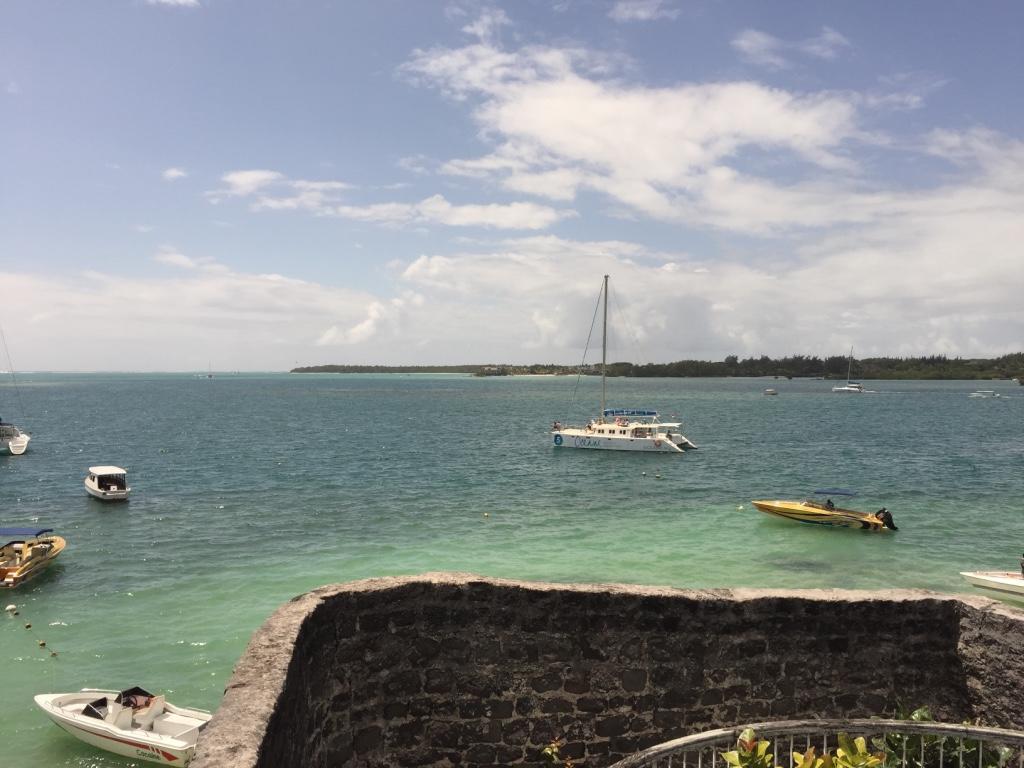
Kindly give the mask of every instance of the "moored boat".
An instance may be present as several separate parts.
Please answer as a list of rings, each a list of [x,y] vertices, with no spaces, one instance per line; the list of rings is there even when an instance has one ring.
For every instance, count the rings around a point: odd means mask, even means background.
[[[848,372],[846,384],[832,387],[832,393],[864,393],[864,388],[862,384],[851,380],[853,353],[853,346],[851,348],[848,365]]]
[[[795,501],[789,500],[756,500],[751,502],[759,511],[798,522],[828,526],[880,531],[885,529],[898,530],[888,510],[884,507],[873,514],[835,506],[829,497],[825,502],[814,500]],[[829,491],[828,496],[853,496],[853,491]]]
[[[9,588],[16,587],[39,573],[55,559],[66,546],[65,539],[56,535],[46,535],[53,531],[49,528],[25,527],[0,528],[0,568],[0,587]]]
[[[26,452],[31,436],[21,430],[13,424],[4,422],[0,418],[0,453],[8,452],[13,455],[20,455]]]
[[[607,450],[656,452],[680,454],[689,449],[697,449],[696,445],[681,433],[681,422],[662,422],[657,411],[642,409],[606,407],[607,355],[608,275],[604,275],[601,297],[603,297],[604,313],[601,371],[602,387],[600,415],[583,426],[564,426],[557,420],[552,425],[553,447]]]
[[[127,757],[174,766],[187,766],[193,756],[200,731],[212,717],[211,713],[201,709],[179,707],[168,703],[163,695],[154,695],[141,688],[134,687],[123,691],[87,689],[74,693],[39,694],[34,697],[36,704],[62,729],[90,745]]]
[[[1016,572],[998,571],[980,571],[978,572],[963,572],[959,574],[974,586],[996,591],[1024,596],[1024,574]]]
[[[89,467],[89,474],[84,480],[85,490],[92,496],[101,500],[111,501],[128,499],[131,489],[127,484],[125,469],[117,466],[108,465]]]

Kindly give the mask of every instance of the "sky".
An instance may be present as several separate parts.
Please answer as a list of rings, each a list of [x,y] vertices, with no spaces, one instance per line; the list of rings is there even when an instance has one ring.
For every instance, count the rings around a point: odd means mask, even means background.
[[[610,275],[610,358],[640,363],[756,356],[812,355],[992,357],[1024,349],[1024,5],[1013,0],[876,3],[692,0],[520,0],[502,3],[371,0],[3,0],[0,4],[0,323],[16,370],[280,370],[318,364],[579,363],[583,358],[603,275]]]

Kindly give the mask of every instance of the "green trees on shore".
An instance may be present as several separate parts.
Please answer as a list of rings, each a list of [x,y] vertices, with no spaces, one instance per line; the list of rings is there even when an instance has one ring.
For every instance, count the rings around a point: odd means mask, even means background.
[[[832,379],[846,379],[849,358],[842,355],[826,357],[796,355],[775,359],[765,356],[741,359],[731,354],[720,362],[689,360],[639,365],[627,362],[616,362],[608,365],[608,375],[626,377],[822,377]],[[853,361],[851,377],[857,379],[988,379],[1024,377],[1024,353],[1015,353],[992,359],[947,358],[943,355],[901,358],[869,358]],[[339,365],[296,367],[292,373],[465,373],[480,376],[534,375],[545,374],[567,375],[579,373],[580,367],[551,364],[517,365],[404,366]],[[601,370],[597,364],[583,367],[583,374],[599,375]]]

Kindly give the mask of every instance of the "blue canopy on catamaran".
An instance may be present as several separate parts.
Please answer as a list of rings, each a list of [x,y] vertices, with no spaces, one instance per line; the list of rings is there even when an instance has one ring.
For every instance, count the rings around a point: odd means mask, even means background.
[[[604,417],[628,416],[645,417],[658,417],[658,411],[639,409],[606,409],[602,412]]]

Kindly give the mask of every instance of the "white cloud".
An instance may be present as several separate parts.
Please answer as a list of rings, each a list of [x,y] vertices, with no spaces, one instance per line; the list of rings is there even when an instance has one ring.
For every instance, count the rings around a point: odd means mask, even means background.
[[[268,195],[261,195],[252,206],[254,210],[266,209],[271,210],[305,210],[323,214],[336,199],[335,193],[351,188],[351,185],[336,181],[314,181],[296,180],[286,182],[287,186],[296,191],[294,194],[276,197]]]
[[[503,26],[509,26],[511,22],[503,10],[495,8],[489,8],[483,10],[477,19],[464,27],[462,31],[475,36],[484,41],[488,41],[495,38],[499,29]]]
[[[221,178],[227,186],[222,189],[205,193],[212,202],[216,203],[228,197],[238,197],[251,195],[273,183],[285,178],[280,172],[262,169],[233,171],[225,174]]]
[[[162,173],[162,178],[169,181],[173,181],[178,179],[187,177],[188,173],[183,169],[175,167],[166,168]]]
[[[163,263],[170,265],[187,269],[193,269],[198,268],[199,264],[191,258],[168,246],[163,246],[154,257],[154,260]]]
[[[766,33],[751,29],[747,29],[739,33],[732,41],[732,46],[749,62],[767,67],[781,69],[789,65],[780,52],[786,45],[781,40]]]
[[[748,191],[761,186],[770,201],[772,183],[758,178],[747,179],[730,165],[750,151],[764,151],[800,164],[807,176],[824,169],[829,179],[853,169],[846,146],[868,138],[858,125],[858,95],[837,93],[801,94],[744,81],[652,88],[605,76],[614,71],[614,62],[586,51],[531,47],[511,52],[476,44],[465,48],[418,51],[402,72],[459,100],[478,98],[473,114],[484,136],[497,143],[493,152],[482,157],[452,159],[440,166],[443,173],[494,181],[508,189],[558,200],[571,200],[581,188],[599,190],[636,213],[660,219],[700,223],[699,212],[711,206],[707,196],[723,188],[723,180],[743,181]],[[744,212],[739,216],[717,215],[703,225],[741,227],[749,218],[758,232],[769,226]],[[771,217],[771,227],[785,227],[787,219],[781,213]],[[805,226],[807,217],[797,210],[793,225]],[[782,196],[794,201],[799,185]],[[715,199],[714,208],[728,203]]]
[[[826,26],[818,36],[800,42],[796,44],[797,49],[810,56],[828,60],[835,59],[842,50],[851,47],[850,41],[840,33]]]
[[[351,185],[337,181],[289,180],[280,172],[265,170],[232,171],[221,177],[227,187],[206,193],[211,202],[216,203],[230,197],[253,197],[252,210],[300,210],[319,215],[397,226],[412,224],[439,224],[448,226],[511,229],[543,229],[576,214],[573,210],[560,210],[530,202],[455,205],[441,195],[434,195],[417,202],[389,202],[360,205],[340,204],[338,193],[352,189]]]
[[[146,0],[147,5],[155,5],[175,7],[199,7],[200,3],[199,0]]]
[[[424,253],[388,264],[392,281],[369,293],[275,275],[246,273],[165,245],[152,258],[174,269],[155,277],[137,277],[123,270],[45,279],[28,273],[0,273],[15,317],[26,318],[13,333],[30,353],[19,357],[28,368],[119,368],[127,358],[140,369],[205,369],[208,359],[229,368],[285,368],[301,362],[429,363],[579,361],[602,274],[612,274],[612,357],[643,362],[688,358],[721,359],[726,355],[841,354],[854,342],[859,354],[992,356],[1018,350],[1024,331],[1024,275],[1011,244],[1024,240],[1024,145],[981,129],[960,133],[934,132],[928,148],[962,175],[941,187],[834,200],[835,207],[850,206],[844,227],[761,245],[761,253],[708,256],[659,251],[626,241],[578,241],[548,235],[464,242],[460,251]],[[789,207],[804,208],[808,227],[828,217],[828,194],[802,188],[791,201],[776,202],[771,189],[746,188],[744,178],[725,175],[699,215],[727,217],[766,209],[747,227],[770,227]],[[84,327],[112,342],[101,349],[83,350],[71,329]],[[740,208],[719,200],[737,195],[751,198]]]
[[[616,22],[649,21],[660,19],[676,19],[679,15],[679,10],[666,6],[665,0],[618,0],[607,15]]]
[[[215,262],[166,249],[154,258],[177,268],[168,275],[142,277],[127,270],[98,270],[61,277],[0,271],[0,284],[16,292],[27,291],[26,298],[13,303],[24,321],[17,326],[17,339],[34,350],[18,364],[39,369],[121,370],[127,365],[136,370],[205,370],[211,359],[215,367],[230,369],[287,369],[298,360],[320,362],[323,352],[315,343],[327,327],[354,328],[364,320],[368,307],[381,299],[361,291],[310,282],[281,275],[240,272]],[[103,339],[104,343],[84,345],[75,341],[81,328],[89,328],[90,338]],[[49,309],[39,313],[37,300]]]
[[[575,215],[574,211],[558,210],[532,203],[520,202],[505,204],[481,204],[454,205],[439,194],[416,203],[388,203],[360,206],[337,206],[332,213],[340,217],[395,225],[415,223],[436,224],[467,227],[483,227],[505,229],[544,229],[564,218]]]
[[[827,60],[835,59],[843,49],[851,47],[849,40],[837,31],[823,26],[821,33],[814,37],[799,41],[786,41],[759,30],[747,29],[740,32],[732,41],[732,45],[748,62],[773,69],[782,69],[791,65],[784,54],[797,53],[815,58]]]

